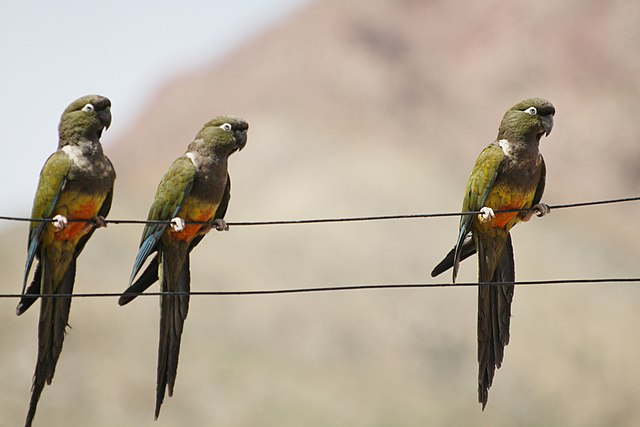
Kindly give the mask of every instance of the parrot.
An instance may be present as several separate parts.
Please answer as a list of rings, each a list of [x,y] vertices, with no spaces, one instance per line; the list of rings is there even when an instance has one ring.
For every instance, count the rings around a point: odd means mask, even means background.
[[[458,237],[455,246],[433,270],[431,274],[433,278],[452,267],[454,284],[458,271],[460,262],[474,254],[478,253],[478,303],[477,336],[479,372],[478,377],[478,398],[484,411],[496,369],[502,365],[505,346],[509,343],[509,331],[514,285],[481,285],[490,282],[499,283],[515,281],[515,264],[510,230],[516,223],[529,221],[534,213],[540,217],[550,212],[549,206],[541,202],[546,182],[546,166],[539,149],[540,138],[550,135],[554,122],[555,107],[548,100],[540,98],[529,98],[518,103],[506,111],[500,124],[496,140],[485,148],[477,158],[467,185],[462,206],[462,212],[482,212],[478,215],[463,215],[460,220]],[[494,211],[526,208],[527,212],[499,213]]]
[[[144,228],[127,289],[123,292],[118,302],[121,306],[127,304],[156,281],[160,282],[161,292],[184,292],[184,295],[161,295],[155,415],[157,420],[166,390],[172,396],[176,378],[181,337],[189,306],[190,270],[189,253],[213,227],[220,231],[229,229],[224,219],[230,198],[231,185],[228,170],[228,157],[246,146],[248,123],[243,119],[233,116],[218,116],[205,124],[188,147],[186,153],[174,161],[161,180],[148,214],[148,220],[162,220],[166,223],[149,223]],[[155,252],[156,254],[135,282],[133,281],[148,257]],[[201,222],[205,224],[194,224],[190,221]]]
[[[21,298],[16,309],[17,316],[23,313],[43,294],[71,294],[74,286],[77,258],[96,228],[106,226],[105,219],[111,207],[115,174],[111,161],[104,155],[100,140],[102,132],[111,125],[111,103],[108,98],[97,95],[88,95],[75,100],[64,110],[59,123],[59,141],[57,150],[46,161],[41,172],[34,200],[31,217],[53,220],[49,222],[32,222],[29,229],[27,255]],[[36,411],[37,405],[45,384],[51,384],[62,347],[70,311],[71,297],[48,298],[44,296],[41,301],[38,329],[38,341],[37,362],[33,379],[29,408],[25,425],[31,427]],[[32,281],[27,288],[28,276],[35,260],[37,264]],[[85,222],[76,222],[70,220],[88,220]]]

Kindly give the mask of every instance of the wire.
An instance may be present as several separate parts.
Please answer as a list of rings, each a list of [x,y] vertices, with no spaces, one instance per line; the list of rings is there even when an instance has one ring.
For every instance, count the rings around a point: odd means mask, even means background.
[[[518,286],[582,284],[619,283],[640,283],[640,277],[632,277],[630,278],[595,278],[539,280],[503,282],[484,282],[480,283],[470,282],[454,283],[450,282],[438,283],[411,283],[389,284],[368,284],[333,286],[262,290],[209,291],[175,292],[121,293],[89,293],[25,295],[26,298],[102,298],[119,297],[124,294],[149,297],[154,296],[233,296],[292,294],[350,291],[396,289],[442,288],[449,287],[470,287],[511,285]],[[0,294],[0,298],[22,298],[21,294]]]
[[[374,221],[427,218],[450,217],[482,214],[480,211],[468,211],[466,212],[455,212],[433,213],[368,216],[352,217],[307,219],[263,221],[253,221],[227,222],[226,224],[230,226],[254,226],[277,225],[307,224]],[[620,203],[638,201],[640,201],[640,196],[592,201],[553,205],[549,205],[550,210]],[[107,224],[171,224],[170,220],[147,220],[125,219],[105,219],[103,221]],[[4,216],[0,216],[0,220],[31,222],[53,222],[54,220],[50,218],[31,218]],[[517,213],[535,211],[535,207],[526,209],[518,209],[496,210],[495,213]],[[96,222],[95,219],[76,219],[68,218],[68,222],[84,222],[82,223]],[[194,221],[185,221],[186,224],[196,224],[201,225],[210,224],[210,222]]]
[[[393,284],[371,284],[336,286],[265,290],[180,292],[124,293],[128,295],[145,296],[225,296],[291,294],[365,290],[430,288],[445,287],[467,287],[509,285],[519,286],[534,285],[582,284],[597,283],[640,283],[640,277],[632,278],[563,279],[492,283],[477,283],[473,282],[459,283],[415,283]],[[281,225],[321,223],[352,222],[424,218],[446,217],[481,214],[480,210],[471,212],[453,212],[395,215],[312,219],[263,221],[229,222],[226,225],[233,226]],[[75,294],[44,294],[40,295],[0,294],[0,299],[7,298],[81,298],[120,297],[122,293],[77,293]],[[552,205],[548,205],[550,210],[640,201],[640,196]],[[105,219],[105,223],[116,224],[169,224],[172,222],[163,220]],[[54,222],[52,218],[28,218],[4,216],[0,216],[0,220],[35,222]],[[521,209],[495,210],[494,213],[514,213],[535,211],[535,208]],[[96,219],[68,219],[68,222],[96,222]],[[185,221],[185,223],[205,225],[209,223],[196,221]]]
[[[468,211],[466,212],[456,212],[434,213],[415,214],[393,215],[358,217],[292,220],[264,221],[228,222],[227,225],[232,226],[249,226],[272,225],[306,224],[317,223],[357,222],[408,219],[464,216],[481,214],[483,212],[477,211]],[[640,196],[633,197],[614,199],[553,205],[548,206],[550,210],[578,207],[619,203],[635,201],[640,201]],[[517,209],[495,210],[494,213],[515,213],[536,211],[535,207],[526,209]]]

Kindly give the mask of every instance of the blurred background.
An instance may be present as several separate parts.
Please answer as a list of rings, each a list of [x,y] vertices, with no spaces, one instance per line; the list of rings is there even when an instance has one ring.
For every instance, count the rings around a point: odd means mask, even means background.
[[[145,218],[160,177],[207,119],[222,113],[240,115],[250,122],[248,146],[229,161],[234,190],[227,221],[283,219],[457,211],[475,158],[494,139],[504,110],[527,96],[546,97],[557,106],[555,129],[540,145],[547,164],[546,203],[553,204],[638,195],[640,186],[640,103],[640,2],[569,0],[563,2],[447,1],[265,0],[189,2],[176,8],[150,1],[113,1],[98,7],[76,0],[59,4],[29,1],[5,5],[0,16],[0,106],[3,153],[0,159],[0,215],[28,216],[41,165],[56,147],[59,115],[72,99],[91,92],[111,97],[114,123],[101,140],[118,173],[111,218]],[[158,422],[153,421],[159,307],[156,297],[146,297],[120,308],[114,299],[75,299],[68,333],[52,386],[44,390],[34,424],[44,426],[181,425],[260,426],[542,426],[637,426],[640,422],[640,287],[634,284],[517,287],[515,294],[510,342],[483,413],[477,401],[476,288],[419,289],[238,297],[193,297],[185,328],[174,398],[166,399]],[[428,273],[455,242],[457,218],[362,223],[233,228],[227,233],[211,233],[191,255],[193,291],[267,289],[375,283],[444,282],[451,277],[431,279]],[[560,210],[514,229],[517,280],[639,276],[638,203]],[[0,426],[21,425],[26,414],[36,354],[37,307],[16,318],[14,299],[0,299]],[[80,257],[75,292],[121,292],[126,286],[142,226],[113,225],[96,233]],[[0,223],[1,293],[19,293],[26,251],[27,224]],[[476,279],[476,260],[463,263],[460,282]]]

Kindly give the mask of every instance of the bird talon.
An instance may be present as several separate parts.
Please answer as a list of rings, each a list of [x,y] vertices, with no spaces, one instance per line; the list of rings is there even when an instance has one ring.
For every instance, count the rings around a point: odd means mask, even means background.
[[[176,218],[171,219],[170,224],[171,222],[171,227],[174,232],[180,232],[184,230],[185,226],[185,222],[182,218],[178,217],[174,217]]]
[[[218,218],[214,220],[215,227],[217,231],[227,231],[229,230],[229,226],[228,225],[224,219],[218,219]]]
[[[95,226],[95,228],[105,228],[107,227],[107,223],[105,218],[104,217],[104,216],[99,215],[93,218],[93,223]]]
[[[494,219],[495,218],[495,214],[492,208],[488,207],[482,207],[480,210],[481,213],[478,215],[478,219],[479,219],[481,223],[486,223]]]
[[[68,221],[66,217],[62,215],[57,215],[52,218],[52,223],[54,227],[54,232],[58,232],[62,230],[68,225]]]
[[[541,203],[537,203],[539,204],[534,205],[533,209],[535,209],[537,217],[542,217],[550,213],[550,208],[547,204]]]
[[[528,210],[524,216],[523,215],[522,221],[525,222],[529,221],[534,214],[538,217],[542,217],[546,215],[550,212],[550,210],[549,206],[543,203],[539,203],[531,207],[529,211]]]

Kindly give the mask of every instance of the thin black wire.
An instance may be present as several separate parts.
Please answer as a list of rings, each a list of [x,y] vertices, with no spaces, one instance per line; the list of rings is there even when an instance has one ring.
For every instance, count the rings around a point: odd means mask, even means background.
[[[454,212],[411,214],[368,216],[352,217],[285,220],[226,222],[230,226],[252,226],[275,225],[310,224],[327,223],[354,222],[390,220],[447,217],[474,215],[480,214],[480,211],[470,211],[466,212]],[[640,196],[592,201],[552,205],[548,205],[550,210],[610,204],[627,202],[640,201]],[[171,224],[170,220],[146,220],[124,219],[104,219],[105,224]],[[0,220],[32,222],[53,222],[52,218],[31,218],[4,216],[0,216]],[[527,209],[518,209],[496,210],[495,213],[515,213],[535,211],[532,207]],[[68,219],[68,222],[96,222],[92,219]],[[185,221],[186,224],[196,224],[200,225],[209,224],[209,222],[195,221]]]
[[[468,282],[454,283],[450,282],[438,283],[411,283],[389,284],[368,284],[333,286],[262,290],[211,291],[171,292],[126,293],[123,294],[150,297],[155,296],[246,296],[313,293],[347,291],[431,288],[462,287],[495,286],[509,285],[520,286],[532,286],[536,285],[543,286],[549,285],[623,283],[640,283],[640,277],[633,277],[629,278],[598,278],[537,280],[502,282]],[[102,298],[119,297],[124,293],[77,293],[73,294],[57,294],[25,295],[25,297],[56,298]],[[21,294],[0,294],[0,298],[21,298]]]
[[[593,283],[640,283],[640,278],[599,278],[597,279],[567,279],[488,283],[477,283],[473,282],[459,283],[416,283],[394,284],[372,284],[284,289],[266,290],[220,291],[168,292],[155,292],[127,295],[148,296],[158,296],[162,295],[171,296],[226,296],[289,294],[346,291],[386,289],[399,289],[453,287],[465,287],[507,285],[523,286],[530,285],[586,284]],[[288,220],[239,222],[228,222],[229,226],[280,225],[368,221],[444,217],[481,214],[480,210],[471,212],[455,212],[357,217]],[[550,210],[639,201],[640,196],[563,204],[549,205]],[[51,298],[62,298],[119,297],[122,293],[77,293],[75,294],[43,294],[32,297]],[[114,224],[169,224],[171,221],[155,220],[129,220],[111,219],[104,222]],[[39,222],[52,222],[52,219],[0,216],[0,220]],[[495,213],[513,213],[534,211],[534,208],[523,209],[496,210]],[[0,294],[0,298],[22,298],[21,294]],[[69,222],[95,222],[92,220],[68,219]],[[191,224],[206,224],[208,222],[184,221]]]
[[[386,220],[410,219],[425,218],[448,217],[474,215],[481,214],[481,211],[469,211],[465,212],[454,212],[436,213],[414,214],[392,215],[357,217],[337,218],[292,220],[266,221],[227,222],[228,226],[248,226],[271,225],[326,223],[349,222],[375,221]],[[548,206],[550,210],[588,206],[610,204],[635,201],[640,201],[640,196],[632,197],[575,203],[551,205]],[[495,210],[494,213],[515,213],[536,211],[533,207],[526,209],[515,209]]]

